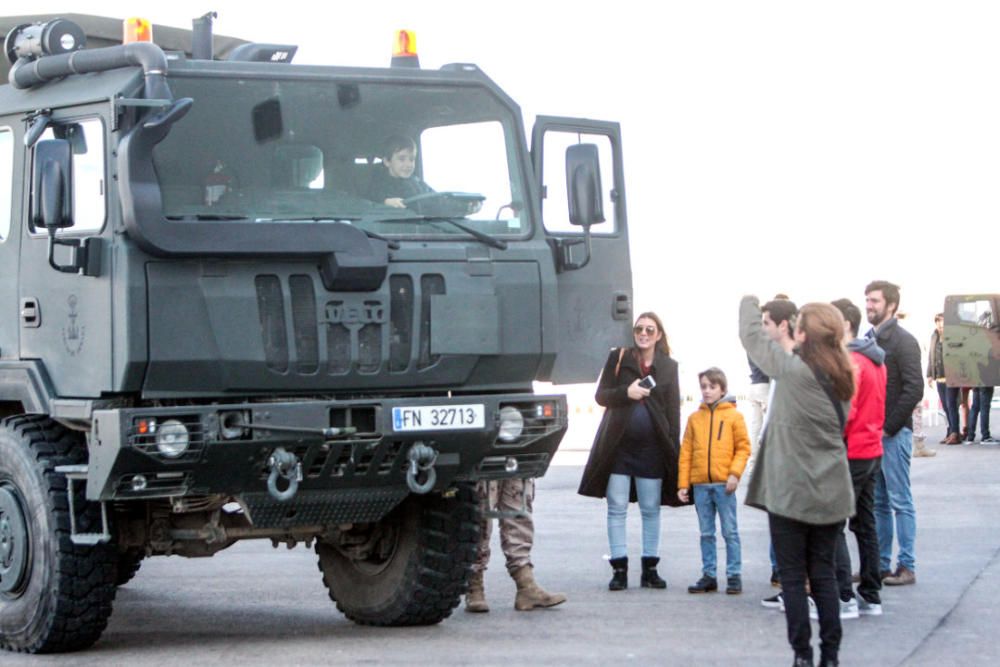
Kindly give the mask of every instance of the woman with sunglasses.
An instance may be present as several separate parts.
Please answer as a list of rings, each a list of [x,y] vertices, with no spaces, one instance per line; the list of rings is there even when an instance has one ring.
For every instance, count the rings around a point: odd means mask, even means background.
[[[680,410],[678,364],[670,356],[668,343],[660,318],[652,312],[645,312],[637,318],[633,331],[633,346],[611,349],[598,384],[595,401],[606,409],[578,490],[581,495],[607,499],[607,525],[613,574],[608,588],[613,591],[627,589],[626,515],[629,502],[638,502],[642,521],[642,587],[665,589],[667,583],[657,574],[661,505],[680,505],[676,495]]]

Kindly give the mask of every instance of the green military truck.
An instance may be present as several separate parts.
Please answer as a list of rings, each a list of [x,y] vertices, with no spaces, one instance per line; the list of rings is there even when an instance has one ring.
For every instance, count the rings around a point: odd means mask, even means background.
[[[944,310],[943,356],[947,384],[952,387],[991,387],[1000,386],[1000,294],[967,294],[946,296]]]
[[[632,298],[620,132],[617,123],[539,116],[528,146],[519,106],[474,64],[421,69],[406,51],[384,69],[291,65],[295,47],[211,37],[211,15],[197,20],[193,32],[152,26],[154,42],[121,42],[119,20],[68,15],[1,18],[6,56],[0,108],[0,646],[22,652],[70,651],[90,646],[105,628],[117,587],[135,574],[143,558],[162,555],[210,556],[244,538],[314,546],[325,586],[343,614],[361,624],[428,625],[448,617],[464,590],[477,539],[476,481],[544,475],[568,426],[565,396],[535,394],[532,383],[592,381],[610,346],[628,337]],[[383,171],[381,146],[392,135],[410,137],[419,148],[416,173],[434,189],[395,208],[369,198],[370,183]]]

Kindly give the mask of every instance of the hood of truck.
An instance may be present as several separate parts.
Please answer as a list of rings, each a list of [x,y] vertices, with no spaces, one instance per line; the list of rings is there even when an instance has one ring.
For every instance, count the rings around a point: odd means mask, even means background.
[[[150,261],[146,266],[149,348],[142,394],[147,398],[241,395],[391,392],[416,393],[432,390],[498,390],[530,387],[541,360],[541,302],[539,268],[535,261],[489,262],[392,262],[384,282],[373,291],[328,292],[315,263],[304,261],[181,261]]]

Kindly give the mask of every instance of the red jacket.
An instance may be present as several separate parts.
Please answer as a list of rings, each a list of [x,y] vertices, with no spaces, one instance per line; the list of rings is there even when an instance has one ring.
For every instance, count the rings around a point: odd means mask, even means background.
[[[868,356],[852,350],[851,355],[856,371],[856,390],[852,400],[845,431],[847,441],[848,459],[853,460],[871,459],[883,455],[882,436],[885,417],[886,383],[887,372],[884,364],[877,364]]]

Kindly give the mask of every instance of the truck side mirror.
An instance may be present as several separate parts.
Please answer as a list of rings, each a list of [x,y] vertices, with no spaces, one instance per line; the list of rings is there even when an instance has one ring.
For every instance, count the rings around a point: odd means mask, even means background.
[[[99,238],[77,239],[56,238],[56,230],[73,227],[73,141],[68,139],[49,139],[37,142],[34,151],[34,160],[32,168],[31,203],[31,219],[35,227],[47,229],[48,235],[48,260],[51,267],[60,272],[95,276],[100,275],[101,243]],[[72,252],[70,264],[62,264],[57,261],[55,255],[56,246],[69,247]]]
[[[571,224],[585,227],[606,221],[604,217],[598,148],[595,144],[575,144],[566,149],[566,174],[568,193],[569,219]]]
[[[70,141],[63,139],[40,140],[35,146],[32,176],[32,222],[37,227],[47,229],[52,234],[59,229],[73,226],[72,207],[73,200],[72,191],[72,147]]]
[[[591,256],[591,226],[605,221],[603,207],[598,148],[595,144],[575,144],[566,148],[566,173],[569,220],[571,224],[584,227],[583,239],[566,242],[560,246],[559,267],[561,271],[581,269],[589,263]],[[580,260],[573,259],[573,248],[583,244],[583,256]]]

